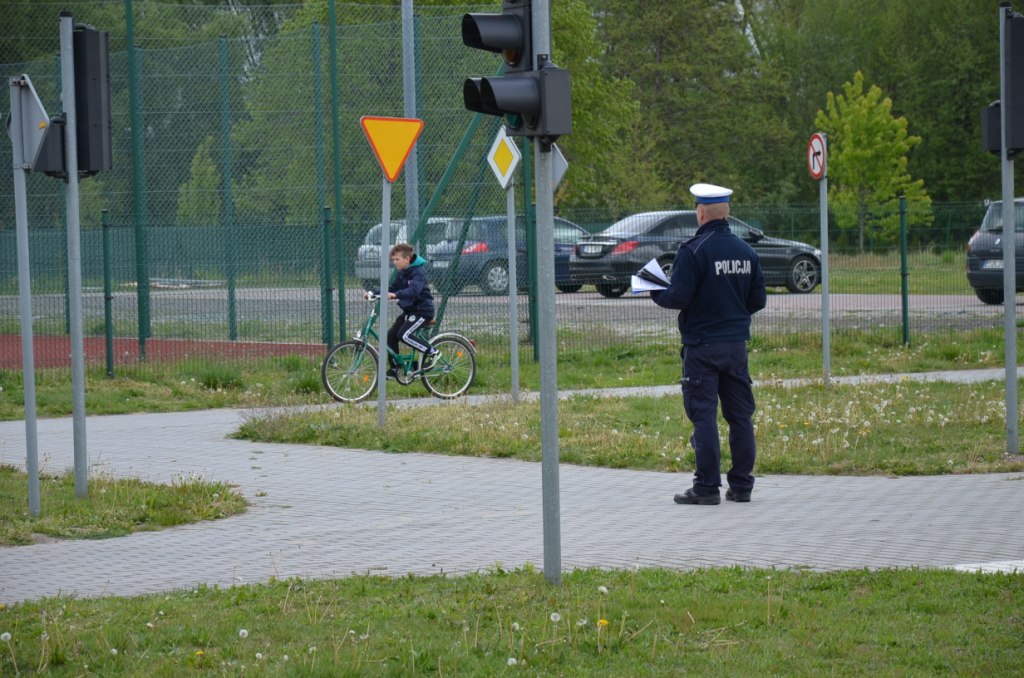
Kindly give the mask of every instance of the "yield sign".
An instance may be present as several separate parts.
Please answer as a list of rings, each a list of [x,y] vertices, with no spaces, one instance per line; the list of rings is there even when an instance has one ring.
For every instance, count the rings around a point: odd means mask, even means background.
[[[360,119],[360,123],[377,159],[389,182],[394,182],[404,165],[423,128],[423,120],[417,119],[365,116]]]

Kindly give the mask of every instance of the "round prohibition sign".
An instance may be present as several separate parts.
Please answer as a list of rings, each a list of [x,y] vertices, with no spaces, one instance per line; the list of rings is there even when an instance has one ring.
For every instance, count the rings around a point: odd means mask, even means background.
[[[827,160],[827,147],[826,140],[823,134],[819,133],[814,133],[810,139],[807,149],[807,160],[809,172],[813,180],[820,180],[825,176]]]

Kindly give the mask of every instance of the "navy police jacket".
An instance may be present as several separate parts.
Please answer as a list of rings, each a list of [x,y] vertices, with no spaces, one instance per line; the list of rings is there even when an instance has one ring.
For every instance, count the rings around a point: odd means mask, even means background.
[[[683,345],[695,345],[711,342],[747,341],[750,337],[751,315],[766,306],[766,291],[764,277],[757,255],[749,245],[731,232],[727,219],[707,221],[698,230],[696,235],[682,244],[675,258],[669,287],[662,291],[651,291],[652,300],[661,307],[679,310],[678,323]]]
[[[435,313],[433,298],[428,283],[425,271],[427,261],[417,254],[406,268],[397,272],[389,287],[389,292],[394,293],[400,308],[407,313],[412,313],[424,318],[433,318]]]

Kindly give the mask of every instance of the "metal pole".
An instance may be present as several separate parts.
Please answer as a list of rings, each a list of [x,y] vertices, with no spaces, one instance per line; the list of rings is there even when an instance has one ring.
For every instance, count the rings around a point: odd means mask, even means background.
[[[387,332],[389,328],[388,307],[389,268],[390,260],[391,184],[382,171],[382,214],[380,234],[380,257],[379,276],[380,290],[378,325],[378,341],[379,359],[377,376],[378,380],[378,426],[382,429],[385,425],[386,395],[386,371],[388,367],[387,340]]]
[[[135,262],[137,291],[139,359],[144,361],[147,357],[146,340],[151,334],[150,301],[150,287],[148,275],[148,249],[147,244],[148,208],[145,188],[146,184],[145,167],[143,156],[143,122],[138,56],[133,37],[132,0],[125,0],[126,51],[128,71],[128,85],[130,116],[131,156],[135,235]]]
[[[413,0],[402,0],[403,88],[403,109],[405,118],[417,118],[417,100],[415,22],[413,11]],[[407,232],[411,238],[419,222],[419,182],[417,145],[414,145],[410,152],[404,165],[406,206],[405,211],[405,220]]]
[[[326,346],[331,346],[333,337],[333,289],[331,285],[332,276],[331,267],[331,240],[332,232],[331,211],[329,207],[323,206],[322,211],[322,248],[323,252],[322,259],[321,284],[322,341]]]
[[[909,314],[909,284],[907,229],[907,211],[905,195],[900,195],[899,200],[900,229],[901,273],[901,298],[902,310],[903,344],[908,347],[910,343]]]
[[[111,224],[109,208],[101,211],[103,263],[104,293],[104,304],[106,363],[106,373],[109,379],[114,377],[114,348],[112,302],[113,298],[112,291],[111,259],[110,246],[110,228]]]
[[[69,295],[71,326],[71,349],[74,461],[76,497],[85,498],[88,494],[85,406],[84,341],[83,337],[80,227],[76,116],[76,101],[73,44],[73,19],[69,11],[60,11],[61,70],[62,74],[62,104],[66,121],[65,128],[65,166],[67,174],[67,187],[66,200],[68,220],[67,230]]]
[[[36,401],[29,245],[27,207],[26,166],[24,155],[22,128],[22,107],[21,98],[28,81],[23,77],[9,79],[9,87],[11,103],[11,135],[13,143],[13,170],[17,247],[20,327],[21,334],[26,441],[26,467],[28,479],[29,514],[36,518],[40,513],[40,500]]]
[[[829,261],[828,206],[828,181],[826,164],[826,169],[819,183],[820,221],[820,234],[822,257],[822,299],[821,303],[822,315],[823,365],[823,376],[825,386],[831,386],[830,371],[831,356],[830,343],[830,316]]]
[[[331,288],[330,268],[328,262],[336,254],[330,250],[330,231],[333,226],[325,219],[329,209],[325,204],[325,194],[324,119],[322,111],[321,58],[320,24],[314,21],[311,28],[312,55],[311,53],[314,118],[314,139],[316,186],[316,203],[325,217],[323,222],[324,266],[322,273],[322,288],[326,290]],[[322,334],[324,343],[329,346],[333,344],[333,318],[331,314],[334,302],[330,293],[322,297],[322,315],[323,327]],[[338,266],[342,265],[339,259]]]
[[[509,279],[508,294],[509,332],[511,373],[511,394],[513,402],[519,402],[519,357],[518,352],[519,344],[517,303],[518,299],[517,270],[517,251],[515,193],[513,180],[509,185],[506,191],[507,195],[507,251]]]
[[[220,48],[221,127],[223,200],[223,223],[227,235],[225,239],[227,254],[227,305],[229,332],[229,340],[234,341],[238,339],[236,290],[237,268],[237,238],[234,227],[232,186],[233,182],[233,164],[231,140],[230,95],[230,82],[227,39],[223,36],[219,37]]]
[[[558,409],[557,355],[554,270],[553,205],[553,158],[549,144],[545,149],[539,138],[534,138],[534,149],[536,153],[537,226],[538,318],[541,382],[540,387],[542,456],[542,480],[544,543],[544,577],[552,584],[561,584]],[[550,17],[548,0],[541,0],[533,5],[533,43],[538,62],[533,66],[538,69],[550,56]]]
[[[346,288],[345,279],[346,264],[345,257],[345,231],[343,225],[342,177],[341,170],[340,103],[336,8],[335,0],[328,0],[328,14],[329,60],[331,76],[331,94],[333,154],[334,200],[335,233],[338,303],[339,342],[347,337],[347,324],[345,292]]]
[[[1014,164],[1008,148],[1007,83],[1007,22],[1013,14],[1009,2],[1002,2],[999,9],[1000,39],[1000,112],[1002,204],[1003,231],[1002,236],[1003,256],[1004,326],[1006,425],[1006,453],[1018,454],[1018,404],[1016,326],[1016,276],[1015,255],[1016,231],[1014,191]]]

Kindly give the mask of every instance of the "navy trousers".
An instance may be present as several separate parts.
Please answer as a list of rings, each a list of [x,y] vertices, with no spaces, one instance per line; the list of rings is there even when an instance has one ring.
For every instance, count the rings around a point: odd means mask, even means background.
[[[694,487],[697,494],[716,494],[721,484],[721,454],[717,421],[719,401],[723,416],[729,426],[729,444],[731,459],[731,467],[727,474],[728,485],[735,491],[751,492],[754,482],[753,471],[756,455],[756,448],[752,418],[755,408],[745,342],[728,342],[686,346],[682,350],[684,376],[682,382],[684,409],[695,429],[690,441],[695,451],[696,469],[694,479]]]

